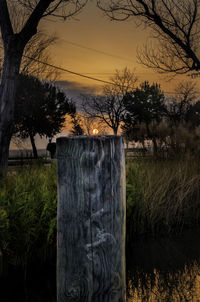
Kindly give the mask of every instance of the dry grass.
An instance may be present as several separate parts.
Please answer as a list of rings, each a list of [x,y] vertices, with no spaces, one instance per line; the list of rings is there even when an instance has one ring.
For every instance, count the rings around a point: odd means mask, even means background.
[[[161,161],[151,160],[149,161],[139,160],[137,161],[128,162],[127,167],[127,211],[128,225],[133,233],[141,233],[150,232],[154,233],[179,231],[183,228],[196,226],[200,224],[200,166],[198,160],[181,160]]]

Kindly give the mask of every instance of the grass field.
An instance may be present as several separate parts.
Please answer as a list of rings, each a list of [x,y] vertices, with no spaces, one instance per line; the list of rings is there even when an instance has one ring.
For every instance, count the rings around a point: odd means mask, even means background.
[[[149,236],[175,233],[180,232],[184,229],[195,228],[200,225],[200,169],[199,160],[172,160],[164,161],[149,159],[143,160],[142,158],[137,160],[127,160],[126,168],[127,174],[127,242],[129,244],[137,238],[143,235]],[[15,265],[23,267],[25,272],[27,266],[35,261],[40,262],[50,261],[55,256],[56,246],[56,219],[57,197],[56,168],[55,162],[51,165],[45,165],[41,162],[41,164],[17,168],[4,179],[1,186],[0,199],[0,249],[3,253],[5,260]]]

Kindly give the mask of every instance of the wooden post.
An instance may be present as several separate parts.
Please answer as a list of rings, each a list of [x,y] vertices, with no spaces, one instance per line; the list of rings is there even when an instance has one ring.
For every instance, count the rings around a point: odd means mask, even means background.
[[[71,301],[82,302],[122,302],[126,301],[125,287],[125,166],[123,140],[121,136],[80,136],[78,137],[62,137],[57,139],[57,165],[58,187],[58,221],[57,238],[58,242],[57,249],[57,302],[67,302]]]

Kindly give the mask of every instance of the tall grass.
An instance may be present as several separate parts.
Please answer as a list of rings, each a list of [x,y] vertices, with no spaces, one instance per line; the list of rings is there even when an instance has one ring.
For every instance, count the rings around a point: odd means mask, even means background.
[[[138,235],[149,233],[156,234],[179,232],[185,228],[195,227],[200,225],[200,166],[198,160],[173,160],[169,161],[149,160],[141,160],[127,161],[127,235],[130,242]],[[0,201],[0,251],[3,251],[4,262],[23,267],[25,272],[28,266],[34,262],[41,263],[51,259],[55,259],[56,241],[56,209],[57,197],[56,170],[55,165],[49,166],[45,166],[42,164],[33,166],[20,168],[21,169],[8,174],[1,184]]]
[[[41,263],[46,261],[46,259],[51,257],[51,254],[55,254],[56,228],[56,207],[57,197],[56,180],[55,165],[50,166],[38,165],[33,165],[33,166],[21,168],[9,174],[3,181],[1,185],[0,200],[0,248],[3,253],[4,261],[13,265],[23,267],[25,272],[28,265],[36,261]]]
[[[193,160],[173,160],[169,161],[149,160],[143,160],[127,161],[127,215],[129,236],[134,236],[135,234],[154,233],[167,233],[180,231],[184,228],[188,228],[198,226],[200,223],[200,166],[199,160]]]

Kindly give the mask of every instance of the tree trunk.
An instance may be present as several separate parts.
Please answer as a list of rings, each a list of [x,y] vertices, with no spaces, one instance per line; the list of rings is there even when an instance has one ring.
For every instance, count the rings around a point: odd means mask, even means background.
[[[19,70],[23,51],[23,47],[18,45],[15,39],[10,40],[5,47],[4,56],[4,60],[3,69],[0,88],[0,179],[2,174],[6,170],[8,162],[9,149],[10,141],[12,136],[14,116],[15,92],[16,94],[17,77],[19,73]]]
[[[38,155],[35,143],[34,136],[31,134],[29,134],[32,147],[33,153],[35,159],[38,159]]]

